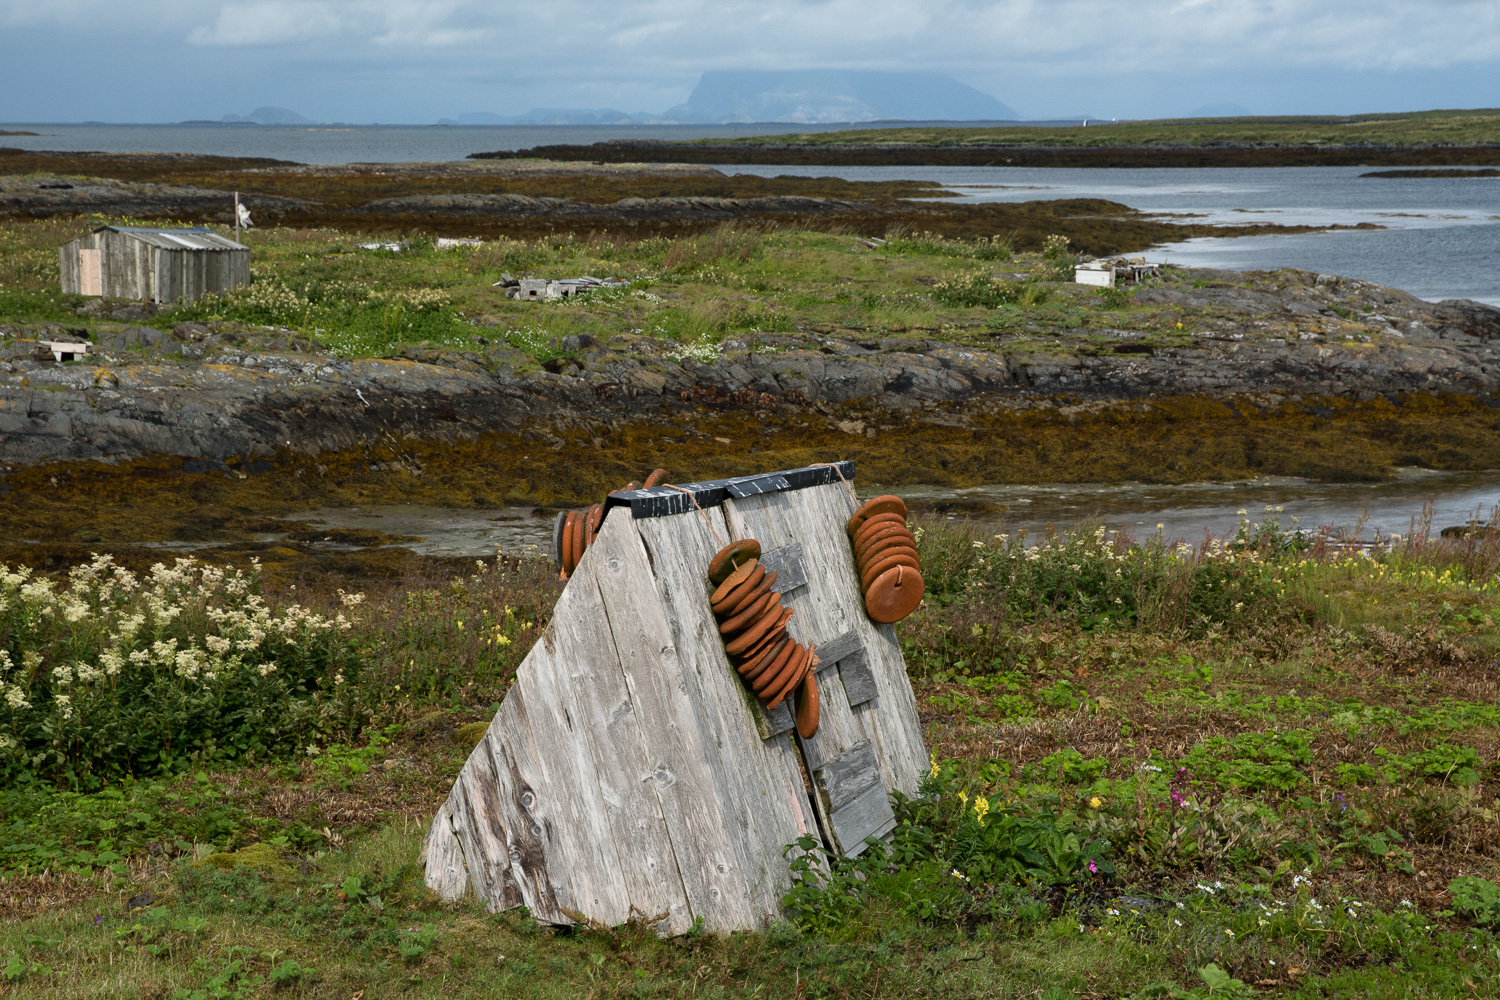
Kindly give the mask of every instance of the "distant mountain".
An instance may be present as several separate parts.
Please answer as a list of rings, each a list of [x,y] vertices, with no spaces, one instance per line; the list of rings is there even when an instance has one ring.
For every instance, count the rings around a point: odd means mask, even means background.
[[[793,71],[710,71],[704,73],[685,104],[664,111],[662,118],[698,123],[723,122],[780,122],[803,123],[853,122],[884,120],[1017,120],[1019,113],[993,97],[939,73],[918,72],[813,70]]]
[[[806,70],[798,71],[705,71],[686,102],[658,114],[601,109],[536,108],[519,117],[472,111],[437,123],[452,125],[586,125],[769,122],[802,123],[867,122],[882,120],[931,121],[1019,120],[1018,112],[990,96],[942,74],[919,72]]]
[[[284,108],[272,106],[262,106],[244,116],[229,114],[219,120],[226,123],[251,123],[265,125],[308,125],[317,123],[294,111]]]
[[[505,116],[488,112],[472,112],[460,114],[456,119],[440,119],[438,124],[459,125],[511,125],[524,124],[547,125],[608,125],[659,122],[662,116],[645,113],[628,113],[612,109],[579,109],[535,108],[520,116]]]
[[[1251,116],[1252,112],[1237,103],[1227,102],[1204,105],[1189,112],[1187,117],[1198,118],[1218,118]]]

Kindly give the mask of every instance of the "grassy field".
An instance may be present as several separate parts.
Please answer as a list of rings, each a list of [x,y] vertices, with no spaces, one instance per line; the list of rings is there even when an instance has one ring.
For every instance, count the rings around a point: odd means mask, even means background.
[[[1395,146],[1440,143],[1464,146],[1500,144],[1500,109],[1474,109],[1346,116],[1255,117],[1104,122],[1064,127],[898,127],[721,140],[698,140],[700,144],[736,146],[779,145],[816,146],[850,145],[1001,146],[1144,146],[1174,144],[1197,146],[1228,143],[1268,143],[1286,145],[1383,145]]]
[[[437,250],[429,237],[381,234],[401,250],[360,249],[372,237],[329,229],[268,228],[242,237],[253,250],[252,285],[229,295],[163,311],[143,322],[165,329],[189,319],[283,328],[267,337],[252,328],[247,335],[286,347],[293,341],[344,356],[384,356],[410,346],[477,348],[503,341],[545,363],[570,356],[560,338],[582,332],[607,340],[620,335],[644,335],[710,354],[726,339],[760,333],[839,333],[860,339],[903,336],[981,345],[1003,340],[1009,353],[1089,351],[1110,343],[1088,339],[1091,329],[1138,329],[1149,334],[1148,347],[1191,343],[1178,311],[1136,306],[1125,291],[1089,289],[1070,283],[1075,255],[1140,250],[1157,240],[1257,232],[1267,227],[1214,227],[1154,222],[1111,202],[1083,200],[998,205],[994,231],[960,237],[893,227],[878,241],[843,232],[728,223],[681,239],[602,232],[524,239],[495,238],[475,248]],[[0,222],[0,322],[52,321],[86,328],[107,317],[104,307],[80,317],[74,310],[88,300],[60,294],[56,247],[105,219]],[[558,304],[511,301],[495,283],[505,274],[551,276],[591,275],[625,278],[631,286]],[[1286,334],[1275,325],[1265,336]]]
[[[899,630],[934,761],[922,798],[899,802],[895,841],[822,874],[796,866],[783,920],[760,932],[659,941],[643,926],[559,929],[430,896],[415,861],[428,820],[547,618],[558,586],[545,566],[506,558],[364,594],[285,592],[259,597],[256,577],[186,562],[135,575],[100,559],[60,580],[0,572],[1,727],[0,988],[13,997],[487,996],[1296,997],[1400,998],[1492,995],[1500,986],[1500,792],[1496,649],[1500,647],[1500,545],[1482,528],[1466,539],[1434,539],[1423,530],[1356,549],[1298,536],[1273,510],[1246,512],[1236,537],[1196,547],[1078,527],[1063,538],[980,537],[959,522],[917,522],[930,596]]]

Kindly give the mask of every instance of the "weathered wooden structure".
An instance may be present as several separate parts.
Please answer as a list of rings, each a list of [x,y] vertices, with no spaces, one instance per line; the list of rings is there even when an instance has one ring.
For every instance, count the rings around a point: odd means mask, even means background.
[[[713,482],[668,486],[611,495],[601,529],[566,584],[549,626],[519,668],[516,680],[431,825],[424,848],[427,883],[447,899],[473,892],[495,910],[524,905],[541,921],[616,924],[644,915],[664,933],[681,933],[699,918],[710,930],[752,929],[775,917],[790,880],[783,848],[805,833],[850,856],[895,826],[888,791],[914,794],[929,763],[902,656],[892,627],[874,625],[865,614],[844,524],[857,505],[839,475],[852,479],[851,463]],[[788,632],[817,648],[822,724],[809,740],[796,735],[790,701],[768,714],[742,684],[728,660],[709,604],[708,563],[727,541],[753,537],[762,544],[761,562],[779,573],[776,588],[796,612]]]
[[[162,303],[191,302],[208,292],[221,293],[250,283],[250,249],[205,227],[167,229],[103,226],[58,248],[63,293],[104,296]]]

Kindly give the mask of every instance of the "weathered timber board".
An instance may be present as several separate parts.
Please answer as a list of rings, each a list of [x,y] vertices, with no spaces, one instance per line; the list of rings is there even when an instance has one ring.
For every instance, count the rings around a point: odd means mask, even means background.
[[[825,540],[827,545],[808,548],[809,576],[825,589],[828,598],[826,606],[844,613],[845,625],[859,637],[876,690],[876,695],[853,708],[867,733],[888,789],[898,790],[913,797],[930,766],[911,684],[893,625],[874,624],[865,612],[846,524],[857,503],[841,484],[806,489],[807,502],[794,506],[792,511],[803,537]]]
[[[611,632],[602,626],[607,617],[598,578],[602,565],[591,546],[577,568],[576,614],[557,619],[559,643],[553,695],[572,727],[573,741],[587,751],[579,761],[588,793],[598,792],[592,806],[604,820],[605,858],[613,864],[602,876],[623,886],[622,909],[608,910],[599,896],[582,910],[595,920],[612,925],[628,920],[632,906],[648,917],[667,914],[667,927],[675,931],[691,927],[692,916],[659,800],[651,786],[654,764],[646,757],[645,742]]]
[[[803,742],[809,768],[816,771],[863,740],[871,743],[886,787],[914,796],[928,764],[913,694],[893,628],[872,623],[865,613],[845,525],[856,504],[842,484],[829,484],[781,494],[725,501],[724,510],[734,538],[756,537],[764,548],[777,548],[799,540],[803,546],[809,585],[785,596],[788,603],[798,611],[790,629],[795,636],[818,646],[852,633],[864,649],[877,694],[852,709],[840,683],[819,667],[822,723],[817,737]]]
[[[648,553],[632,519],[611,512],[580,566],[593,564],[608,619],[599,623],[612,633],[639,721],[654,788],[667,824],[691,914],[703,918],[706,927],[717,932],[756,926],[761,922],[744,888],[747,880],[730,815],[744,806],[741,799],[730,800],[710,761],[716,742],[711,731],[705,734],[702,718],[711,708],[694,696],[696,687],[681,659],[663,609]]]
[[[721,545],[709,531],[728,537],[721,509],[634,521],[650,557],[660,601],[670,628],[689,695],[694,702],[708,762],[726,804],[726,818],[753,910],[765,919],[778,916],[780,899],[791,886],[782,849],[800,836],[818,829],[798,770],[796,745],[786,738],[762,741],[757,723],[758,705],[728,660],[709,602],[708,564]]]

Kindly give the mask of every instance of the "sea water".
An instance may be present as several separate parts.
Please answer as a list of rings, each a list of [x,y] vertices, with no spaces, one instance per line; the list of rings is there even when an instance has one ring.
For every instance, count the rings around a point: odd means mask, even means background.
[[[980,203],[1103,197],[1164,219],[1230,225],[1264,223],[1291,226],[1355,226],[1366,223],[1382,227],[1376,230],[1345,230],[1244,237],[1207,237],[1153,247],[1147,257],[1190,266],[1240,270],[1269,270],[1288,267],[1352,277],[1402,289],[1430,301],[1461,297],[1500,306],[1500,177],[1440,178],[1380,178],[1360,176],[1381,168],[1352,167],[1175,168],[883,167],[778,166],[725,164],[720,171],[761,175],[835,176],[851,180],[929,180],[943,185],[965,202]]]

